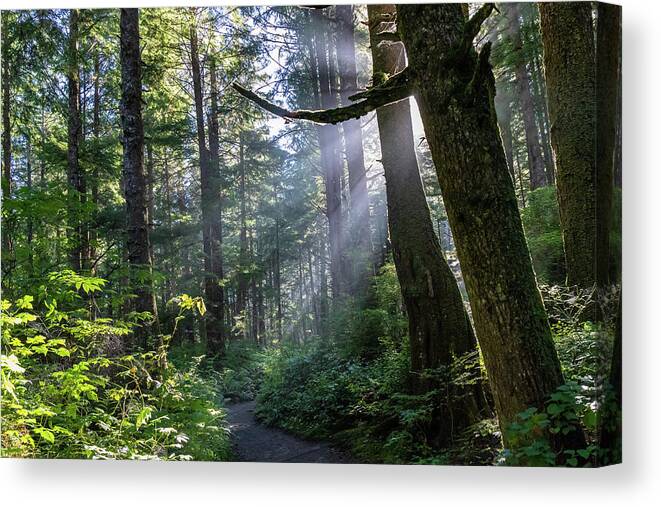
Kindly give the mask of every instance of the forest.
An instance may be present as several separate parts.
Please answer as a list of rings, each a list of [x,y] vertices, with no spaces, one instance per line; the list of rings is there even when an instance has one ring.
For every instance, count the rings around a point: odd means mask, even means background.
[[[622,345],[621,300],[621,7],[597,2],[413,4],[30,10],[1,11],[2,198],[1,447],[2,457],[593,467],[621,462]]]

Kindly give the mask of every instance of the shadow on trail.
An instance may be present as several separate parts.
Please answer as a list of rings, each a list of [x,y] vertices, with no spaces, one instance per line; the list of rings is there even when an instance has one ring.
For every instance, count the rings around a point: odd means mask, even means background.
[[[313,463],[355,463],[348,455],[333,448],[328,443],[305,440],[287,433],[280,429],[267,427],[257,421],[254,416],[255,401],[231,404],[226,407],[236,461],[240,462]]]

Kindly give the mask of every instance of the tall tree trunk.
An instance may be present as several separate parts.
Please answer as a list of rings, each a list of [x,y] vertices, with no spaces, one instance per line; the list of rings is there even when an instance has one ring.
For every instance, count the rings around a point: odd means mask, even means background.
[[[12,187],[11,168],[11,154],[12,156],[10,109],[11,104],[10,73],[10,62],[8,32],[8,27],[3,16],[2,25],[2,130],[2,150],[3,154],[2,159],[2,189],[4,198],[8,198],[11,192]]]
[[[276,325],[278,342],[282,344],[283,336],[283,316],[282,295],[281,272],[280,230],[279,200],[276,186],[273,191],[276,210],[275,233],[274,271],[276,303]]]
[[[67,176],[68,186],[67,193],[69,232],[68,236],[69,246],[69,262],[71,269],[77,272],[81,272],[83,259],[81,229],[81,192],[84,185],[82,172],[79,162],[79,154],[81,135],[80,102],[79,98],[80,88],[78,55],[79,33],[79,9],[70,9],[69,16],[68,56],[67,69],[68,97],[68,134],[67,157]]]
[[[460,4],[416,5],[408,4],[397,6],[398,22],[409,60],[409,70],[437,174],[472,308],[476,331],[489,377],[501,428],[507,445],[509,427],[520,411],[532,406],[542,409],[550,395],[564,382],[546,314],[536,282],[498,129],[494,107],[494,79],[488,60],[490,45],[486,45],[479,58],[466,34],[469,28]],[[584,445],[582,433],[555,438],[555,449]]]
[[[190,28],[189,36],[192,74],[196,122],[196,128],[200,167],[200,178],[203,246],[205,281],[205,289],[213,284],[212,267],[211,234],[211,218],[210,213],[214,196],[210,193],[209,168],[209,153],[206,146],[204,116],[204,102],[198,44],[197,24],[193,18]],[[193,17],[195,17],[195,8],[191,8]],[[207,329],[206,325],[203,329]]]
[[[11,84],[8,24],[6,16],[2,16],[2,186],[2,198],[8,201],[12,190],[12,174],[11,170],[12,154],[11,123],[10,111],[11,103]],[[12,235],[10,231],[9,221],[3,216],[2,231],[2,281],[3,287],[7,287],[7,281],[13,271],[14,260]]]
[[[249,264],[248,253],[247,227],[246,190],[246,177],[245,136],[243,130],[239,136],[239,192],[240,213],[239,250],[237,300],[237,314],[244,317],[244,325],[247,311],[248,288],[249,276],[246,272]]]
[[[94,59],[94,79],[93,102],[93,115],[92,134],[97,145],[97,150],[100,137],[100,59],[99,52],[95,50]],[[100,160],[93,163],[91,187],[91,198],[95,211],[99,203],[99,172],[98,167]],[[90,230],[90,245],[89,249],[92,275],[96,274],[96,250],[98,239],[98,234],[96,230],[96,221],[95,219]]]
[[[530,179],[530,189],[534,190],[548,184],[539,138],[539,134],[535,118],[534,105],[531,92],[531,85],[524,54],[520,31],[519,9],[517,3],[504,3],[502,5],[509,20],[508,31],[512,44],[515,57],[514,70],[519,106],[523,120],[526,142]]]
[[[340,157],[340,140],[339,127],[332,125],[324,125],[318,127],[322,167],[324,171],[324,179],[326,199],[326,214],[329,226],[329,234],[331,274],[331,287],[333,298],[337,300],[345,293],[344,264],[344,254],[342,242],[344,237],[341,192],[342,163]],[[315,31],[313,46],[315,65],[317,70],[320,96],[320,106],[325,109],[337,107],[336,98],[332,92],[331,84],[334,77],[330,72],[328,34],[328,22],[320,11],[315,9],[311,14]]]
[[[542,55],[535,53],[532,64],[532,81],[535,85],[534,101],[537,112],[539,129],[545,164],[546,169],[547,181],[549,185],[555,185],[555,168],[550,140],[550,131],[546,93],[545,79],[540,60]]]
[[[351,285],[351,293],[359,296],[367,290],[371,256],[369,201],[362,141],[361,119],[347,121],[342,123],[349,179],[349,193],[350,197],[349,218],[350,223],[349,234],[352,251],[351,257],[353,270]],[[346,105],[350,104],[349,96],[358,92],[354,34],[353,5],[337,5],[336,9],[337,25],[337,54],[341,104]]]
[[[222,231],[222,204],[220,168],[218,108],[218,94],[215,58],[210,59],[210,79],[211,109],[209,120],[209,173],[208,177],[209,191],[209,197],[207,214],[209,222],[211,274],[205,281],[205,290],[208,307],[207,348],[210,354],[222,354],[224,350],[224,290],[222,284],[224,274],[223,270]]]
[[[455,359],[473,353],[475,362],[470,371],[477,379],[480,375],[477,359],[477,343],[455,277],[446,262],[433,226],[416,158],[409,99],[379,108],[377,112],[383,165],[385,174],[390,234],[394,260],[408,317],[412,371],[418,375],[429,369],[450,368]],[[483,416],[486,405],[481,385],[453,386],[450,378],[444,379],[449,392],[448,401],[441,407],[435,419],[440,422],[435,436],[440,444],[446,445],[465,428],[476,422]],[[405,62],[403,45],[383,41],[384,19],[392,19],[395,12],[395,5],[368,5],[370,41],[373,60],[374,83],[378,84],[382,76],[395,74],[403,69]],[[438,386],[418,377],[415,382],[419,391]]]
[[[608,258],[597,256],[597,244],[598,224],[603,218],[597,216],[598,181],[595,154],[597,144],[595,62],[594,34],[592,23],[592,7],[589,3],[573,2],[569,3],[539,3],[550,122],[552,126],[551,138],[556,160],[556,173],[557,191],[567,270],[567,285],[591,288],[598,280],[598,273],[608,272]],[[598,199],[609,199],[605,194]]]
[[[120,20],[120,51],[122,92],[120,108],[123,133],[123,178],[127,217],[127,238],[128,260],[131,276],[131,284],[136,296],[133,303],[135,311],[152,313],[153,319],[150,325],[143,326],[136,331],[137,344],[145,348],[148,346],[148,335],[150,330],[158,331],[158,320],[155,300],[152,289],[152,262],[150,257],[149,230],[147,211],[147,184],[144,172],[144,132],[141,108],[142,104],[141,71],[139,24],[139,9],[121,9]]]
[[[596,113],[597,129],[596,170],[597,174],[596,217],[596,249],[595,253],[597,261],[596,282],[600,288],[609,284],[610,250],[610,235],[612,220],[612,210],[614,179],[614,158],[617,138],[619,65],[621,46],[621,6],[597,3],[596,72]]]
[[[32,276],[34,272],[33,238],[34,229],[33,226],[33,220],[31,216],[27,216],[27,228],[26,235],[28,254],[28,268],[30,276]],[[30,192],[32,189],[32,146],[30,133],[25,135],[26,139],[26,187]]]

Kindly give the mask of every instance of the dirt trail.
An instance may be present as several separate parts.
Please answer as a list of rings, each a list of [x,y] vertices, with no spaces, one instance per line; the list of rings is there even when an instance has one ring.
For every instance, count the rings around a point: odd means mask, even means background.
[[[236,460],[242,462],[279,462],[302,463],[351,463],[350,458],[345,454],[332,448],[329,444],[301,439],[276,428],[269,428],[259,423],[254,417],[255,401],[230,404],[226,407],[231,431]]]

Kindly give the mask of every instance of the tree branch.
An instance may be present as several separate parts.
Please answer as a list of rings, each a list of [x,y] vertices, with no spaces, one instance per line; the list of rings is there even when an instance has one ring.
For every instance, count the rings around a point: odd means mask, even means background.
[[[463,48],[467,50],[472,46],[473,40],[479,32],[483,23],[491,14],[495,8],[495,3],[485,3],[474,13],[466,23],[464,29]]]
[[[263,98],[235,82],[231,85],[237,92],[273,114],[288,120],[306,120],[323,124],[335,124],[352,119],[357,119],[378,108],[401,100],[408,97],[412,94],[412,88],[407,69],[394,75],[383,83],[368,90],[354,95],[348,98],[359,101],[347,106],[324,110],[297,110],[291,111],[283,108]]]

